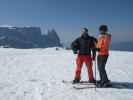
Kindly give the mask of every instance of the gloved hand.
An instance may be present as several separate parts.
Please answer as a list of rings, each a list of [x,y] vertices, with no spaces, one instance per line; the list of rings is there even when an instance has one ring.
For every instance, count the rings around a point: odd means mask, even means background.
[[[99,53],[100,49],[101,48],[96,48],[96,52],[97,50]]]
[[[78,54],[76,53],[78,52],[73,50],[73,53],[76,54]]]
[[[95,58],[93,55],[92,60],[95,61],[96,56]]]
[[[73,49],[73,53],[76,54],[77,54],[77,49]]]

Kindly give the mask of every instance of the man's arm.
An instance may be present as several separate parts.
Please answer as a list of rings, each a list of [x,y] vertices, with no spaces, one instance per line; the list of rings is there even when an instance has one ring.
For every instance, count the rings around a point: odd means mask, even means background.
[[[94,38],[93,38],[92,42],[93,40],[92,45],[92,59],[95,60],[97,48],[96,49],[97,40],[98,39]]]
[[[78,37],[77,39],[73,41],[71,45],[71,49],[72,49],[74,54],[77,54],[78,48],[79,50],[79,46]]]

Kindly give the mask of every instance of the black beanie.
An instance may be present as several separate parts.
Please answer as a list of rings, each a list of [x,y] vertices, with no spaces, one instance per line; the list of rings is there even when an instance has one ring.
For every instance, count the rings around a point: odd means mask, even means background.
[[[82,28],[84,29],[86,33],[88,33],[88,29],[86,28]]]
[[[99,31],[102,31],[107,32],[108,30],[108,29],[107,25],[102,25],[99,27]]]

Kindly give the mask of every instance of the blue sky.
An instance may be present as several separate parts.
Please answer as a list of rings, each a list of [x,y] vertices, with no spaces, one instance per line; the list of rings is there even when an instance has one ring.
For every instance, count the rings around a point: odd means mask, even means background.
[[[98,29],[99,25],[104,24],[110,25],[109,26],[111,34],[112,33],[114,42],[119,41],[131,41],[133,38],[133,27],[132,29],[133,23],[133,0],[0,0],[0,25],[4,25],[23,26],[39,26],[46,32],[48,28],[55,28],[59,34],[61,38],[62,42],[73,41],[71,40],[79,36],[79,32],[82,27],[87,27],[89,30],[91,35],[95,35],[95,33],[98,33]]]

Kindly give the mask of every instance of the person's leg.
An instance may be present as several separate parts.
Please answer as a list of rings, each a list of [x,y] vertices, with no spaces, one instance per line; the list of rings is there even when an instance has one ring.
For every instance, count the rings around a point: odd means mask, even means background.
[[[87,67],[88,74],[88,78],[90,82],[93,82],[94,81],[93,72],[92,65],[92,61],[91,57],[87,56],[85,58],[85,63]]]
[[[108,80],[107,74],[105,68],[108,56],[101,56],[99,55],[97,59],[98,66],[100,78],[102,83],[109,81]]]
[[[81,77],[81,71],[83,63],[83,59],[82,56],[78,55],[77,59],[76,60],[76,66],[77,64],[75,74],[75,80],[80,81]]]
[[[98,55],[97,58],[97,63],[99,72],[100,80],[101,82],[103,80],[102,73],[102,59],[100,55]]]
[[[109,56],[104,56],[103,59],[103,66],[102,64],[103,68],[103,79],[105,83],[109,81],[106,71],[106,69],[105,69],[108,57]]]

